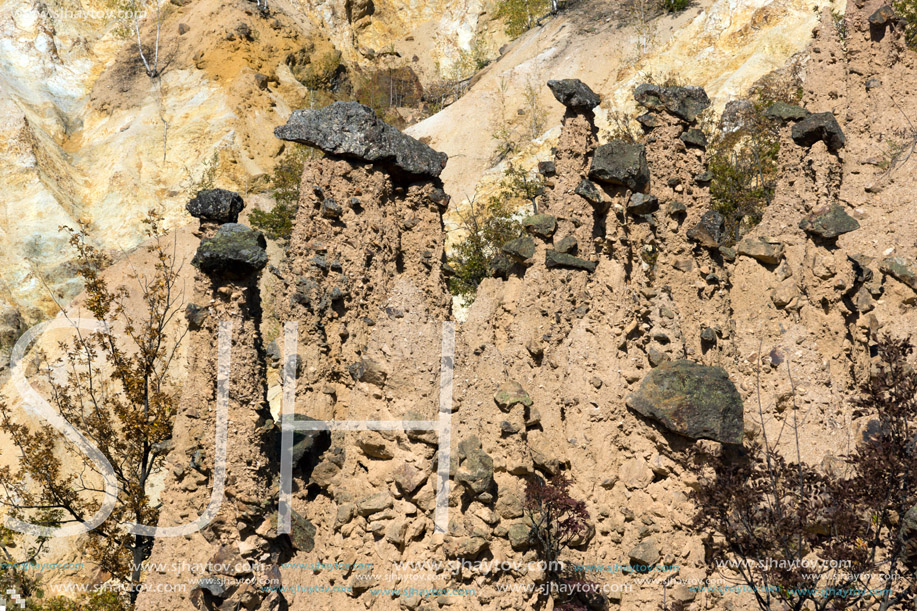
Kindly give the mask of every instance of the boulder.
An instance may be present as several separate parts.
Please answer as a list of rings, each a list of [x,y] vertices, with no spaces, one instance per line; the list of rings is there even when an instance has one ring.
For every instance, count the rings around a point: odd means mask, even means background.
[[[577,79],[563,79],[561,80],[549,80],[547,84],[557,101],[569,109],[578,112],[590,111],[594,108],[599,105],[601,101],[600,97],[581,81]]]
[[[855,230],[860,227],[859,223],[847,213],[840,204],[835,203],[829,207],[823,206],[816,209],[799,223],[799,227],[807,233],[823,239],[833,239],[841,235]]]
[[[532,257],[535,251],[535,243],[531,237],[525,236],[510,241],[504,244],[501,249],[503,253],[515,260],[521,262]]]
[[[705,149],[707,145],[707,139],[705,133],[699,129],[693,128],[682,133],[679,137],[687,146],[694,146],[700,148]]]
[[[645,147],[641,144],[628,142],[621,140],[615,140],[598,147],[595,151],[589,173],[591,179],[611,184],[616,184],[625,186],[633,191],[640,191],[649,183],[650,174],[646,158]]]
[[[766,109],[764,114],[767,118],[783,122],[800,121],[804,119],[810,115],[810,112],[799,106],[786,103],[787,102],[778,101],[771,105]]]
[[[584,260],[569,254],[559,252],[553,249],[547,249],[545,259],[545,264],[547,268],[567,268],[583,270],[590,272],[594,272],[598,262]]]
[[[224,223],[236,223],[240,212],[244,207],[244,202],[240,195],[234,192],[222,189],[200,190],[195,197],[188,202],[186,209],[192,216],[199,219],[203,222]]]
[[[728,375],[722,368],[702,365],[686,360],[663,362],[645,377],[637,391],[627,397],[626,404],[632,410],[663,425],[666,429],[693,439],[708,439],[727,444],[742,444],[744,430],[742,399]]]
[[[379,119],[372,109],[356,102],[336,102],[323,108],[294,111],[286,124],[275,129],[274,134],[278,138],[315,147],[328,154],[377,164],[395,173],[424,178],[434,178],[439,176],[447,161],[447,155],[436,151]]]
[[[696,225],[687,231],[687,237],[691,240],[697,242],[703,246],[713,248],[718,246],[723,234],[725,222],[723,216],[718,212],[714,210],[709,210],[704,214]]]
[[[646,83],[640,85],[635,89],[634,96],[637,102],[649,110],[664,110],[670,114],[689,123],[695,121],[698,115],[710,106],[710,101],[704,89],[696,86],[682,87],[663,87]]]
[[[836,151],[845,146],[845,136],[833,113],[827,112],[810,114],[805,118],[793,125],[791,133],[794,142],[800,146],[810,147],[816,142],[820,140],[824,141],[830,151]]]
[[[784,254],[784,245],[766,238],[759,238],[747,236],[737,244],[736,248],[737,254],[751,257],[762,263],[770,265],[777,265]]]
[[[658,209],[658,197],[638,192],[632,195],[630,200],[627,205],[627,212],[634,215],[643,215],[652,213]]]
[[[529,233],[544,238],[550,238],[556,230],[556,218],[550,215],[544,214],[534,214],[523,219],[522,224],[525,230]]]
[[[202,272],[213,277],[224,277],[239,278],[248,276],[261,270],[267,264],[266,241],[262,233],[236,223],[226,223],[220,227],[213,237],[203,239],[191,263]]]
[[[884,273],[893,277],[897,280],[905,284],[917,292],[917,269],[913,263],[901,257],[887,257],[880,262],[880,270]]]
[[[888,25],[895,23],[901,19],[890,5],[885,4],[869,16],[868,21],[871,28],[883,28]]]

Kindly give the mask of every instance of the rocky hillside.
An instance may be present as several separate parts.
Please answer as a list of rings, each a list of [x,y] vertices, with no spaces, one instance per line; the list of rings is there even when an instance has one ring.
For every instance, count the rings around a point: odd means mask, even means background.
[[[878,335],[912,336],[917,289],[914,229],[894,220],[914,216],[910,173],[874,165],[886,140],[915,108],[903,89],[914,80],[914,58],[893,26],[879,33],[866,20],[879,4],[849,8],[844,41],[826,13],[808,45],[801,106],[776,105],[768,109],[780,123],[779,184],[761,222],[732,247],[723,233],[724,218],[711,209],[704,147],[693,125],[710,100],[702,88],[643,85],[631,93],[646,112],[640,142],[600,141],[594,110],[601,98],[579,80],[553,81],[549,89],[564,114],[548,187],[524,237],[507,244],[461,325],[451,323],[443,273],[443,155],[385,126],[360,106],[342,104],[294,115],[276,136],[313,145],[327,154],[306,166],[292,246],[280,271],[285,288],[279,318],[296,325],[283,340],[288,397],[302,423],[312,419],[357,422],[352,430],[314,431],[299,438],[293,474],[292,537],[277,539],[273,503],[277,487],[245,488],[228,499],[234,519],[219,520],[187,541],[156,541],[153,560],[181,556],[215,563],[226,557],[260,561],[276,586],[268,597],[201,571],[189,595],[143,594],[144,609],[211,608],[408,608],[538,608],[538,594],[505,588],[536,583],[538,569],[493,570],[490,561],[533,561],[521,507],[526,478],[564,472],[575,479],[572,495],[585,500],[590,524],[573,543],[571,561],[599,567],[632,564],[679,567],[665,595],[692,608],[752,609],[749,598],[734,593],[692,592],[688,586],[705,577],[705,542],[688,527],[694,509],[686,496],[698,477],[683,461],[690,444],[732,444],[768,435],[786,450],[792,439],[780,435],[794,399],[803,420],[799,442],[806,462],[827,467],[860,435],[864,422],[854,416],[848,399],[867,372]],[[191,430],[172,453],[175,474],[162,526],[188,517],[206,498],[214,478],[206,465],[194,473],[182,466],[197,446]],[[255,443],[272,423],[258,417],[268,405],[263,373],[257,373],[238,432],[249,442],[229,448],[230,463],[247,455],[248,471],[274,459],[272,449]],[[663,587],[639,574],[598,570],[598,580],[612,586],[604,602],[621,609],[657,608]],[[245,291],[198,277],[216,312]],[[214,411],[200,412],[189,402],[188,416],[213,431]],[[196,341],[213,349],[217,330],[208,322]],[[243,350],[263,351],[256,333],[237,340]],[[181,578],[175,572],[149,575],[154,584]],[[407,429],[425,422],[437,422],[435,430]],[[430,596],[409,588],[445,588]]]
[[[169,4],[162,43],[168,69],[152,82],[137,66],[132,44],[79,21],[59,21],[45,5],[4,5],[2,58],[6,215],[3,227],[4,335],[11,342],[23,327],[79,291],[56,225],[82,220],[103,247],[127,251],[139,241],[138,220],[154,201],[177,226],[196,216],[197,229],[178,233],[188,279],[188,334],[181,364],[181,397],[162,482],[156,482],[163,529],[203,519],[203,529],[155,539],[137,609],[545,609],[534,586],[542,575],[522,517],[526,481],[566,473],[590,517],[565,559],[587,566],[607,590],[593,608],[650,609],[673,600],[694,609],[754,609],[746,594],[691,591],[707,575],[707,542],[690,528],[698,473],[684,462],[690,447],[720,448],[767,437],[790,451],[789,417],[801,417],[799,451],[807,464],[830,470],[868,424],[849,405],[873,365],[879,336],[913,337],[917,296],[917,235],[912,158],[897,153],[917,111],[917,65],[896,20],[874,16],[879,0],[857,0],[839,23],[823,4],[711,2],[654,22],[663,41],[638,59],[614,49],[640,32],[596,17],[597,3],[585,3],[516,40],[450,107],[402,133],[354,101],[308,109],[308,92],[294,73],[334,50],[356,65],[372,61],[394,40],[403,53],[435,49],[433,29],[461,45],[482,27],[477,3],[273,5],[267,18],[251,4],[198,1]],[[453,319],[445,262],[450,211],[507,161],[541,164],[546,186],[523,236],[502,246],[462,323]],[[767,104],[778,145],[773,196],[758,222],[739,234],[713,205],[708,135],[746,129],[749,87],[792,87],[795,103]],[[320,150],[304,165],[293,235],[284,253],[246,226],[241,199],[251,208],[272,203],[252,185],[293,142]],[[525,98],[547,109],[540,132],[509,159],[496,159],[484,117],[517,113]],[[280,513],[284,411],[295,412],[289,510]],[[666,589],[651,575],[613,569],[627,564],[678,567]],[[636,140],[617,139],[612,119],[617,110],[639,118]],[[207,190],[187,204],[215,168],[223,190]],[[663,77],[677,71],[681,83],[644,83],[650,71]],[[81,539],[53,552],[79,559]],[[100,583],[107,576],[88,571],[67,578]],[[107,273],[128,275],[134,252]],[[278,534],[278,523],[290,518],[291,534]],[[219,354],[232,354],[230,376]]]

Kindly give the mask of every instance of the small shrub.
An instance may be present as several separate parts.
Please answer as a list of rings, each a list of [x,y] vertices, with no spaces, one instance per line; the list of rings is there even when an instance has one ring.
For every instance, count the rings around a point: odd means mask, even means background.
[[[474,300],[479,283],[490,275],[489,264],[504,243],[522,235],[522,227],[520,221],[514,218],[514,209],[508,201],[498,196],[492,196],[483,206],[472,200],[466,213],[458,213],[461,220],[460,228],[465,234],[462,240],[454,245],[448,258],[448,263],[454,273],[449,280],[449,289],[452,294],[463,298],[467,304]]]
[[[299,190],[304,164],[311,154],[310,148],[297,144],[292,152],[286,155],[276,166],[271,180],[272,191],[276,203],[270,211],[252,210],[249,216],[249,221],[252,226],[264,232],[266,236],[272,239],[284,241],[289,240],[298,208]]]
[[[497,17],[504,20],[505,33],[512,38],[516,38],[534,26],[540,18],[550,13],[553,9],[552,0],[502,0],[498,6],[496,13]]]
[[[661,5],[664,10],[669,13],[673,13],[680,12],[686,9],[690,6],[690,0],[662,0]]]
[[[708,149],[708,170],[711,174],[710,190],[713,208],[723,215],[726,227],[725,240],[727,245],[734,245],[749,230],[761,221],[764,211],[773,199],[777,183],[777,162],[780,146],[778,126],[763,114],[768,105],[756,100],[743,115],[740,129],[714,138]]]
[[[882,338],[877,345],[878,361],[853,404],[853,418],[870,417],[869,431],[845,459],[847,472],[821,471],[803,462],[799,450],[799,410],[793,401],[791,431],[795,436],[796,454],[791,461],[776,450],[776,442],[764,433],[762,441],[711,456],[696,450],[692,467],[701,476],[692,497],[698,506],[694,526],[719,540],[708,549],[709,567],[734,567],[762,611],[780,610],[911,609],[917,599],[917,546],[905,538],[907,525],[901,517],[917,511],[917,445],[914,426],[917,419],[917,371],[912,367],[913,346],[907,341]],[[764,416],[759,398],[758,415],[763,422]],[[794,387],[788,358],[787,376]]]
[[[917,0],[893,0],[892,5],[897,14],[905,20],[905,40],[907,45],[913,49],[917,49]]]
[[[545,567],[542,591],[554,596],[556,609],[571,611],[589,608],[589,599],[596,596],[599,589],[596,584],[585,579],[571,567],[566,569],[560,557],[577,539],[582,537],[589,527],[589,515],[584,502],[573,498],[569,490],[573,480],[558,472],[547,481],[534,474],[527,482],[523,509],[526,522],[530,529],[529,536],[534,546],[540,564]]]

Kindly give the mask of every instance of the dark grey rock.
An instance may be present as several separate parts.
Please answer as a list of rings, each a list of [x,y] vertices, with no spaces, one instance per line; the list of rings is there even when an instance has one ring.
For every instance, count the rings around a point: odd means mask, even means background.
[[[232,222],[221,226],[213,237],[203,239],[191,263],[206,275],[239,278],[247,276],[259,271],[267,264],[266,241],[262,233]]]
[[[698,223],[687,232],[687,237],[691,240],[699,243],[703,246],[710,248],[717,247],[722,237],[725,222],[723,216],[718,212],[714,210],[708,210],[701,218]]]
[[[683,202],[676,200],[671,200],[667,208],[667,212],[670,216],[674,216],[685,215],[687,211],[687,207]]]
[[[239,214],[244,207],[244,202],[240,195],[234,192],[222,189],[210,189],[197,192],[196,196],[187,203],[186,209],[190,214],[203,222],[224,223],[233,223],[237,222]]]
[[[590,272],[594,272],[598,262],[584,260],[569,254],[561,253],[553,249],[547,249],[545,259],[545,264],[547,268],[569,268],[583,270]]]
[[[293,444],[291,449],[292,463],[295,467],[304,461],[313,464],[317,461],[322,450],[330,445],[331,440],[328,428],[319,430],[295,430],[293,434]],[[318,420],[302,414],[293,414],[293,420],[298,423],[311,422],[318,422]],[[281,435],[278,429],[276,446],[280,447],[281,441]]]
[[[554,244],[556,252],[567,254],[572,254],[576,252],[578,245],[576,238],[569,234]]]
[[[542,161],[538,163],[538,171],[540,175],[547,176],[554,176],[556,173],[556,165],[554,161]]]
[[[581,81],[577,79],[564,79],[562,80],[550,80],[547,84],[556,99],[563,105],[572,110],[580,112],[590,111],[601,103],[600,97]]]
[[[703,88],[694,86],[686,87],[664,87],[648,84],[641,84],[635,89],[634,96],[637,102],[649,110],[663,110],[676,117],[688,122],[694,122],[698,115],[710,106],[710,101]]]
[[[914,263],[901,257],[888,257],[883,259],[880,265],[880,270],[884,273],[893,277],[897,280],[905,284],[917,292],[917,268]]]
[[[285,125],[277,127],[274,132],[278,138],[316,147],[328,154],[375,163],[394,173],[402,173],[416,177],[438,177],[447,163],[447,155],[436,151],[379,119],[372,109],[356,102],[336,102],[321,109],[295,110]]]
[[[638,192],[632,195],[630,200],[627,205],[627,212],[636,215],[643,215],[652,213],[658,209],[658,197]]]
[[[550,238],[556,230],[556,217],[545,214],[536,214],[526,217],[522,222],[523,228],[529,233],[544,238]]]
[[[656,114],[651,112],[647,112],[637,117],[636,119],[641,125],[645,131],[649,131],[662,125],[662,122]]]
[[[307,553],[312,551],[315,545],[316,527],[307,519],[294,510],[290,508],[291,524],[291,529],[289,536],[291,542],[294,548],[298,551]]]
[[[510,241],[504,244],[501,249],[503,253],[509,256],[519,262],[525,261],[533,256],[535,252],[535,243],[531,237],[525,236]]]
[[[814,211],[799,223],[799,227],[807,233],[823,239],[832,239],[844,234],[855,230],[860,227],[859,223],[847,213],[840,204],[835,203],[829,207],[823,206]]]
[[[644,146],[640,144],[627,142],[622,140],[615,140],[598,147],[595,151],[589,174],[590,178],[606,183],[623,185],[634,191],[640,191],[648,184],[650,177]]]
[[[900,19],[892,7],[887,4],[886,3],[869,16],[868,21],[871,27],[883,28],[887,25],[895,23]]]
[[[490,261],[488,265],[489,272],[492,277],[503,278],[507,277],[512,267],[513,263],[504,253],[500,252],[495,255]]]
[[[195,330],[202,328],[203,325],[209,315],[209,311],[207,307],[202,307],[192,303],[189,303],[185,309],[185,313],[190,329]]]
[[[699,148],[706,149],[707,143],[706,135],[700,129],[692,128],[682,133],[679,137],[687,146],[694,146]]]
[[[428,199],[442,208],[447,208],[452,198],[441,188],[433,188],[428,197]]]
[[[764,113],[767,118],[784,122],[795,121],[801,121],[810,115],[809,111],[799,106],[786,103],[787,102],[778,101],[768,107]]]
[[[334,219],[339,219],[343,213],[342,207],[332,198],[327,198],[322,203],[320,213],[323,218]]]
[[[593,204],[602,204],[602,198],[601,193],[596,185],[588,179],[583,179],[575,189],[575,193]]]
[[[647,375],[636,392],[628,396],[626,403],[629,408],[662,424],[666,429],[693,439],[708,439],[727,444],[742,444],[744,431],[742,399],[728,375],[722,368],[701,365],[687,360],[677,360],[661,364]]]
[[[804,119],[794,124],[791,134],[795,143],[800,146],[811,147],[816,141],[823,140],[830,151],[836,151],[845,146],[845,136],[833,113],[827,112],[810,114]]]

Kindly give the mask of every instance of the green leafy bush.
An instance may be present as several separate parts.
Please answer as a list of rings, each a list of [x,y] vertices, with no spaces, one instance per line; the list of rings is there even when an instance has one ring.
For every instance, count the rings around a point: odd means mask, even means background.
[[[898,15],[902,17],[906,22],[905,29],[905,38],[907,45],[913,49],[917,49],[917,0],[894,0],[892,5]]]
[[[537,20],[552,11],[552,0],[502,0],[499,4],[495,16],[504,20],[504,26],[506,34],[513,38],[518,37],[536,24]]]
[[[710,190],[713,208],[722,214],[725,220],[725,244],[732,245],[739,241],[742,235],[760,222],[765,209],[772,200],[776,189],[778,168],[777,161],[780,148],[778,125],[763,114],[767,106],[756,100],[743,115],[740,129],[714,138],[708,150],[708,170],[711,174]]]
[[[304,165],[311,153],[310,149],[302,145],[294,144],[296,148],[285,156],[276,166],[271,180],[271,185],[276,204],[270,211],[254,210],[249,214],[249,221],[252,226],[262,231],[270,238],[276,240],[288,240],[292,233],[293,225],[298,207],[299,187]]]
[[[690,0],[662,0],[661,5],[666,12],[673,13],[682,11],[689,7],[690,3]]]

